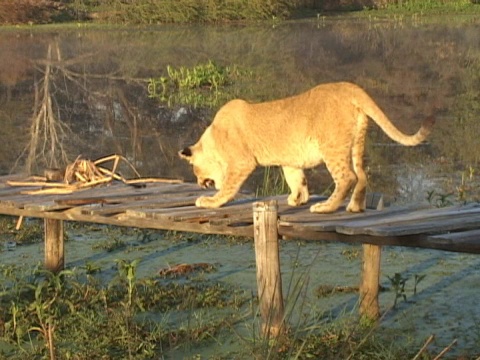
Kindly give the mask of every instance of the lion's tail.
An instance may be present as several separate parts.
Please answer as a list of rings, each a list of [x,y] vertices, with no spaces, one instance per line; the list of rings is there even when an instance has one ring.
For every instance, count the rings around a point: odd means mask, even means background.
[[[407,135],[397,129],[384,113],[366,93],[362,90],[363,94],[367,98],[363,98],[359,106],[363,111],[369,117],[393,140],[405,146],[414,146],[419,144],[424,141],[431,132],[435,121],[435,119],[433,115],[427,117],[423,122],[419,130],[414,135]]]

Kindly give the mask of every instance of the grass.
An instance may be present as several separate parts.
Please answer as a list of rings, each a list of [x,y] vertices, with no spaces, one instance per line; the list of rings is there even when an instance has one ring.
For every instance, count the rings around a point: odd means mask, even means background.
[[[292,8],[288,2],[280,0],[271,0],[267,2],[260,0],[241,0],[237,1],[209,0],[200,1],[194,0],[161,0],[157,1],[139,0],[133,0],[128,2],[117,0],[101,0],[97,1],[83,0],[76,0],[70,7],[77,18],[83,18],[87,13],[96,20],[110,23],[133,24],[162,24],[166,23],[219,22],[241,21],[248,20],[252,21],[285,18],[290,15]]]
[[[116,276],[107,280],[102,276],[100,267],[91,262],[80,268],[68,269],[56,274],[43,270],[40,265],[30,268],[14,265],[0,265],[0,307],[5,310],[0,313],[0,359],[86,359],[90,358],[115,359],[153,359],[166,357],[190,359],[313,359],[412,359],[417,350],[418,340],[413,344],[405,337],[393,331],[387,335],[373,323],[366,323],[359,319],[355,307],[335,316],[329,315],[308,300],[306,292],[310,285],[311,265],[302,266],[289,273],[285,288],[287,333],[275,337],[264,337],[259,332],[258,298],[248,291],[214,280],[216,268],[212,268],[212,278],[201,273],[185,275],[138,277],[139,259],[127,260],[114,260],[112,266],[105,264],[106,268],[116,268]],[[357,292],[355,287],[323,287],[316,292],[318,296],[328,296],[338,292]],[[213,349],[217,355],[213,357],[199,354],[200,349]],[[237,346],[230,351],[221,345],[226,339]],[[296,264],[301,263],[300,246],[296,258],[291,259]],[[424,352],[422,359],[427,360],[435,357]],[[415,287],[422,279],[415,279]]]
[[[150,359],[183,342],[194,344],[209,338],[222,328],[228,328],[227,324],[235,319],[235,312],[246,299],[220,283],[174,282],[162,283],[157,279],[136,279],[137,260],[131,262],[117,261],[118,276],[107,284],[102,284],[96,277],[77,270],[65,270],[57,274],[46,272],[37,267],[29,270],[11,266],[1,266],[1,307],[6,310],[0,316],[2,326],[1,339],[13,346],[12,350],[3,354],[6,358],[19,359],[38,357],[68,359],[104,358],[109,359]],[[141,315],[147,313],[157,313],[160,318],[171,310],[193,312],[203,308],[230,309],[230,315],[200,323],[191,319],[171,326]]]
[[[78,0],[66,2],[62,7],[45,10],[45,6],[36,5],[24,0],[17,4],[11,0],[0,5],[0,23],[7,24],[26,24],[63,23],[73,21],[126,25],[143,25],[179,23],[217,23],[269,21],[275,23],[279,20],[293,18],[318,17],[331,13],[335,15],[339,12],[346,14],[356,12],[361,9],[361,2],[355,1],[328,2],[328,11],[325,11],[324,2],[316,2],[312,7],[312,1],[258,0],[237,0],[233,1],[219,0],[160,0],[156,1],[146,0]],[[413,13],[444,14],[463,14],[480,13],[479,0],[388,0],[385,5],[383,1],[376,1],[368,2],[369,7],[364,8],[369,12],[374,9],[375,14],[409,14]],[[379,8],[375,10],[375,4],[380,4]]]
[[[101,0],[96,2],[89,0],[77,0],[70,5],[71,11],[78,19],[88,13],[92,14],[94,21],[115,24],[154,24],[177,23],[217,23],[245,21],[276,21],[280,19],[312,17],[331,14],[322,8],[322,2],[317,2],[317,8],[312,8],[311,1],[297,1],[296,3],[279,0],[264,1],[260,0],[241,0],[235,1],[213,0],[198,1],[192,0],[163,0],[159,1],[137,0],[126,2],[118,0]],[[429,14],[480,14],[479,0],[389,0],[379,8],[371,7],[366,7],[360,13],[372,13],[376,15]],[[359,5],[354,1],[343,1],[331,9],[335,15],[341,12],[345,14],[352,13],[358,14]]]
[[[237,66],[220,66],[210,60],[205,63],[201,63],[191,67],[182,66],[175,68],[171,66],[167,66],[165,76],[149,79],[147,89],[149,98],[155,98],[171,107],[178,104],[190,105],[196,107],[206,107],[213,108],[235,97],[234,91],[223,91],[223,89],[232,84],[240,78],[250,76],[248,72],[240,70]]]
[[[469,0],[403,0],[391,2],[386,5],[385,11],[390,12],[424,13],[435,14],[455,14],[475,12],[479,12],[478,6]]]
[[[287,194],[289,190],[288,186],[281,168],[275,167],[265,167],[263,170],[263,177],[260,183],[257,187],[256,192],[256,196],[259,197],[270,196],[274,195]]]
[[[357,317],[357,308],[346,310],[341,314],[333,316],[321,310],[307,299],[306,292],[310,285],[311,268],[307,265],[290,272],[285,287],[287,333],[277,337],[264,338],[259,332],[258,299],[248,291],[214,280],[216,268],[211,269],[213,277],[202,273],[185,275],[138,277],[139,260],[114,260],[112,265],[104,264],[106,268],[116,268],[116,276],[107,281],[102,275],[100,267],[93,263],[86,263],[83,268],[68,269],[56,274],[42,270],[41,265],[30,268],[14,265],[0,267],[0,307],[5,310],[0,313],[0,358],[11,359],[39,358],[56,359],[153,359],[165,357],[192,359],[340,359],[412,359],[418,349],[418,341],[410,344],[404,336],[393,331],[387,335],[373,323],[366,323]],[[337,292],[355,292],[356,288],[336,287],[324,288],[317,290],[317,296],[327,296]],[[199,354],[201,349],[215,349],[215,358]],[[221,346],[226,339],[238,346],[230,351]],[[292,258],[293,264],[301,263],[299,249],[296,258]],[[427,360],[435,357],[424,352],[422,359]],[[416,277],[414,287],[422,280]],[[405,293],[392,291],[394,296]],[[189,237],[186,241],[195,241]]]

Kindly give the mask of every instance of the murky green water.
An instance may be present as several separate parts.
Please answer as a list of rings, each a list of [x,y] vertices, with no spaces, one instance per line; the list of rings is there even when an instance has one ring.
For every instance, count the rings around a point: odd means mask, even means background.
[[[398,127],[407,132],[415,132],[425,116],[435,111],[437,119],[436,128],[427,145],[408,149],[393,145],[373,124],[370,130],[367,152],[370,191],[382,192],[393,202],[423,200],[430,194],[433,203],[477,198],[480,125],[480,19],[426,19],[385,20],[332,18],[267,25],[146,27],[138,28],[0,31],[0,143],[0,173],[20,172],[26,167],[39,174],[43,168],[74,160],[79,155],[95,158],[114,153],[126,156],[144,176],[172,177],[193,180],[190,168],[176,157],[177,150],[195,141],[209,123],[216,108],[198,108],[178,103],[171,107],[147,96],[148,78],[165,76],[167,66],[191,66],[211,60],[223,66],[237,66],[251,74],[222,89],[227,97],[241,97],[254,101],[273,99],[298,93],[320,83],[345,80],[357,83],[368,91]],[[459,337],[459,351],[473,351],[480,344],[477,330],[480,317],[475,303],[479,261],[475,256],[414,249],[387,249],[383,259],[384,283],[396,272],[427,275],[416,297],[385,316],[386,329],[399,328],[421,339],[433,332],[439,336],[438,347],[445,347],[454,337]],[[91,238],[67,243],[67,262],[79,266],[93,259],[108,268],[113,257],[143,258],[139,271],[148,276],[169,264],[185,262],[220,262],[220,271],[213,276],[255,290],[254,257],[251,245],[211,243],[202,246],[172,245],[165,239],[151,242],[141,250],[109,255],[92,251]],[[321,245],[309,243],[300,248],[301,265],[310,271],[310,284],[354,285],[358,282],[359,258],[349,260],[341,253],[350,246],[338,244]],[[355,305],[356,295],[341,295],[323,300],[313,300],[308,311],[341,313]],[[33,245],[2,253],[4,263],[19,258],[36,263],[39,246]],[[294,263],[299,250],[295,243],[284,243],[282,251],[285,279],[299,265]],[[309,171],[310,182],[317,191],[322,191],[331,183],[327,172],[322,168]],[[382,295],[383,309],[391,305],[391,293]],[[42,106],[50,103],[52,108],[45,112]],[[219,350],[200,349],[206,354]],[[258,172],[253,176],[258,180],[263,176]],[[254,181],[246,185],[255,190]]]
[[[98,29],[71,29],[6,31],[0,32],[1,133],[0,172],[21,171],[26,164],[33,172],[41,173],[44,167],[72,161],[79,155],[94,159],[114,152],[128,157],[144,176],[164,176],[194,179],[187,164],[177,160],[176,151],[197,139],[221,103],[212,108],[195,108],[181,103],[171,107],[147,96],[147,80],[152,77],[166,76],[167,65],[190,67],[211,60],[222,66],[236,66],[250,73],[220,91],[227,97],[241,97],[255,102],[292,95],[320,83],[345,80],[355,82],[367,89],[397,126],[406,132],[415,132],[423,118],[433,112],[437,115],[437,125],[428,145],[412,149],[395,146],[372,124],[367,152],[367,162],[370,175],[370,190],[385,193],[396,199],[425,198],[428,189],[442,193],[453,192],[452,199],[459,194],[457,187],[463,181],[467,196],[476,191],[471,185],[478,163],[478,139],[480,132],[477,117],[479,109],[480,63],[479,25],[478,20],[419,19],[381,20],[329,18],[324,20],[245,26],[192,26]],[[329,175],[321,168],[311,171],[312,184],[320,192],[330,183]],[[51,110],[42,114],[41,107],[50,98],[52,105]]]

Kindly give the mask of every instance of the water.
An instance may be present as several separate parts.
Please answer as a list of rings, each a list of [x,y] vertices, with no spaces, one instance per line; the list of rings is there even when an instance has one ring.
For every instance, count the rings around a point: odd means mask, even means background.
[[[345,80],[357,83],[367,90],[399,128],[410,133],[415,132],[424,118],[434,111],[438,122],[427,146],[409,149],[393,145],[376,126],[371,126],[366,152],[371,191],[383,192],[395,199],[425,198],[427,191],[454,192],[457,197],[462,178],[468,195],[476,196],[474,186],[469,186],[478,164],[477,140],[480,130],[477,122],[480,63],[479,20],[424,19],[422,24],[417,18],[400,21],[335,18],[317,21],[287,22],[276,25],[230,26],[192,26],[88,29],[84,28],[6,31],[0,32],[0,80],[2,84],[0,121],[3,125],[0,140],[4,145],[0,158],[0,173],[19,172],[26,167],[36,174],[49,166],[61,166],[80,155],[93,159],[114,153],[126,156],[144,176],[163,176],[194,180],[187,164],[178,160],[176,153],[183,146],[193,143],[209,123],[220,103],[212,108],[194,108],[187,104],[175,104],[171,109],[157,99],[148,99],[147,82],[150,77],[166,76],[166,67],[192,66],[211,60],[223,66],[235,65],[252,73],[221,90],[227,97],[240,97],[253,101],[261,101],[295,94],[320,83]],[[322,191],[331,181],[321,167],[310,173],[315,190]],[[52,102],[51,112],[38,114],[44,96],[49,96]],[[44,130],[36,134],[34,125]]]
[[[16,30],[0,29],[0,130],[0,174],[23,171],[41,174],[44,167],[61,166],[80,155],[93,159],[114,153],[127,157],[142,175],[194,180],[191,169],[177,157],[177,150],[196,141],[221,103],[209,108],[177,103],[171,107],[147,96],[148,78],[166,76],[166,66],[191,66],[211,60],[223,66],[237,66],[250,74],[221,90],[226,97],[241,97],[255,102],[292,95],[321,83],[336,81],[352,81],[365,88],[400,129],[413,133],[428,114],[436,113],[437,122],[428,144],[413,148],[397,147],[372,124],[365,152],[370,191],[383,192],[390,202],[424,201],[427,196],[435,204],[478,199],[478,175],[480,92],[480,20],[469,18],[433,18],[416,17],[399,20],[340,18],[253,25],[129,27],[88,29],[83,27]],[[456,337],[460,338],[458,353],[474,350],[479,343],[474,331],[480,317],[476,302],[479,260],[474,256],[416,249],[386,249],[383,257],[382,282],[388,286],[388,277],[397,272],[410,275],[427,274],[416,297],[385,316],[384,329],[397,328],[423,339],[432,332],[437,334],[439,349]],[[189,262],[220,262],[219,279],[255,290],[254,258],[252,246],[216,243],[200,246],[178,247],[163,240],[149,244],[144,250],[114,255],[144,259],[139,269],[146,277],[167,264]],[[359,259],[346,260],[342,252],[353,249],[348,245],[307,243],[301,246],[301,264],[311,272],[310,284],[357,285],[360,266]],[[105,267],[113,261],[106,253],[92,254],[90,240],[67,242],[67,263],[78,266],[93,259]],[[340,295],[311,303],[313,311],[340,313],[355,306],[356,295]],[[38,245],[22,246],[2,253],[2,262],[16,261],[12,253],[31,263],[38,261]],[[295,263],[299,249],[297,243],[282,243],[282,269],[287,275],[299,267]],[[325,168],[318,168],[307,173],[316,192],[322,191],[332,183]],[[259,170],[245,187],[254,190],[262,175]],[[392,292],[381,295],[383,310],[390,308]],[[51,109],[40,106],[51,101]]]

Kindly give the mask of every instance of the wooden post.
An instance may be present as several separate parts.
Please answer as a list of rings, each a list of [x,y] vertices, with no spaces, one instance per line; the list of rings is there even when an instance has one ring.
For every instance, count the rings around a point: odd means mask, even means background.
[[[47,270],[54,272],[58,272],[64,269],[64,241],[63,222],[62,220],[48,219],[44,219],[45,243],[45,266]]]
[[[368,244],[363,244],[363,253],[362,278],[360,288],[360,314],[372,320],[377,320],[380,314],[378,298],[379,289],[380,271],[381,250],[381,246]]]
[[[262,334],[267,337],[279,335],[283,331],[284,319],[284,307],[279,256],[278,235],[278,226],[277,203],[275,200],[266,202],[257,202],[253,204],[254,233],[256,262],[257,270],[257,283],[262,321]]]

